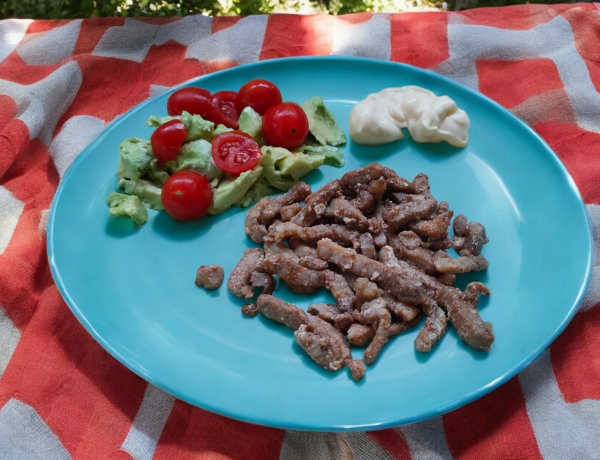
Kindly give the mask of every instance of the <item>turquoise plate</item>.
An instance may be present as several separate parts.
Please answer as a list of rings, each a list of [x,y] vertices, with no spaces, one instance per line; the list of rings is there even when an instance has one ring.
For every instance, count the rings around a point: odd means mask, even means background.
[[[377,160],[411,180],[418,172],[428,174],[435,198],[448,201],[452,209],[486,225],[490,241],[482,253],[491,261],[487,272],[460,277],[459,286],[476,279],[488,284],[493,294],[481,302],[481,317],[493,323],[496,339],[489,353],[474,351],[461,341],[452,327],[430,354],[419,354],[412,345],[419,328],[390,340],[361,383],[353,382],[347,369],[337,373],[326,372],[311,361],[294,341],[292,331],[263,317],[245,318],[239,310],[245,302],[231,295],[224,284],[214,293],[194,286],[196,269],[203,264],[220,264],[228,275],[246,248],[255,246],[243,233],[245,210],[233,209],[222,215],[184,224],[152,210],[148,224],[136,231],[127,219],[110,220],[104,199],[116,188],[117,145],[127,137],[149,138],[152,130],[144,125],[149,115],[165,115],[168,93],[146,101],[112,123],[74,162],[61,183],[53,202],[48,229],[48,250],[53,276],[65,300],[86,329],[108,352],[139,376],[181,399],[205,409],[243,421],[282,428],[329,431],[378,429],[419,421],[455,409],[491,391],[523,369],[555,339],[575,313],[588,285],[591,262],[591,236],[585,207],[573,181],[561,161],[536,133],[492,100],[433,73],[401,64],[356,58],[328,57],[272,60],[226,70],[186,83],[212,91],[236,90],[247,81],[261,76],[278,85],[285,99],[300,103],[316,95],[322,96],[346,134],[350,109],[367,95],[390,86],[417,85],[454,99],[471,117],[470,143],[462,150],[446,144],[417,144],[408,138],[381,147],[363,147],[350,142],[343,147],[347,162],[344,168],[323,167],[304,178],[314,189],[348,171]],[[275,294],[304,308],[311,303],[332,300],[324,289],[311,296],[296,296],[280,284]],[[354,350],[354,357],[361,357],[363,350]]]

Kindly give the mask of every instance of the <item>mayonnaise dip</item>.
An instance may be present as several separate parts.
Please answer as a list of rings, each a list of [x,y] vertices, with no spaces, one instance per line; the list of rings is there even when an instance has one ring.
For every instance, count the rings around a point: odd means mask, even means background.
[[[401,128],[407,128],[413,140],[417,142],[431,142],[435,143],[445,141],[456,147],[465,147],[469,141],[468,132],[470,121],[468,115],[458,107],[454,101],[447,96],[437,96],[429,90],[416,86],[405,86],[396,88],[389,88],[369,95],[352,109],[349,120],[349,130],[350,136],[356,143],[364,145],[380,145],[404,138]]]

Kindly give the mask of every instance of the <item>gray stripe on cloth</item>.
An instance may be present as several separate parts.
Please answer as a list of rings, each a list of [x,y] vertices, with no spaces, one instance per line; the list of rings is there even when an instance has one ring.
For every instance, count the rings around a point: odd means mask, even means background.
[[[441,417],[434,417],[434,418],[421,422],[405,426],[400,428],[395,429],[403,434],[409,447],[413,460],[451,460],[452,456],[449,449],[446,438]]]
[[[58,438],[32,407],[13,398],[8,401],[0,411],[0,459],[5,460],[70,460],[71,457]]]
[[[560,390],[554,374],[549,350],[546,350],[540,357],[519,374],[519,378],[526,402],[526,407],[540,450],[545,460],[564,460],[568,459],[587,460],[597,460],[600,456],[600,401],[587,399],[574,403],[566,403]]]
[[[374,441],[364,432],[336,433],[320,433],[288,430],[285,435],[283,444],[280,454],[280,460],[394,460],[394,457],[389,454],[378,444]]]
[[[142,402],[127,436],[122,445],[121,449],[127,452],[136,460],[151,460],[157,447],[158,441],[174,404],[175,398],[167,393],[148,383]]]
[[[0,378],[1,378],[10,360],[19,341],[21,335],[20,331],[16,328],[6,314],[2,307],[0,307]]]

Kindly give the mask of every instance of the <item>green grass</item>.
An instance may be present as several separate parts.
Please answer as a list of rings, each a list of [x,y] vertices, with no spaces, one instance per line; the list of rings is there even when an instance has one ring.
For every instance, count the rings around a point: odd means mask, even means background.
[[[343,14],[361,12],[394,12],[416,10],[440,9],[444,0],[351,0],[347,1],[335,0],[2,0],[0,6],[0,19],[5,18],[60,19],[115,16],[120,17],[160,17],[183,16],[193,14],[218,15],[242,15],[272,13],[276,12],[291,13],[297,12],[306,13],[320,13]],[[486,6],[501,6],[527,3],[526,0],[448,0],[448,9],[459,9]],[[569,0],[547,0],[539,3],[563,3]]]

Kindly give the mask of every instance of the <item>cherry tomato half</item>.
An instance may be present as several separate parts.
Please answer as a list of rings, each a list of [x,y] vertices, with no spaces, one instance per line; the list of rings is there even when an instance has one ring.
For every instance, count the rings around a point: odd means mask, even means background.
[[[176,119],[167,122],[156,128],[151,137],[151,142],[152,150],[156,158],[158,163],[163,163],[176,159],[178,151],[181,147],[186,137],[186,130],[185,126],[181,121]]]
[[[298,104],[291,102],[284,102],[270,107],[265,113],[262,120],[262,133],[264,140],[267,145],[286,148],[290,150],[300,147],[304,141],[308,133],[309,125],[307,117],[303,109]]]
[[[211,113],[208,119],[216,124],[222,124],[233,129],[238,129],[239,125],[238,124],[240,113],[237,109],[235,104],[237,93],[233,91],[219,91],[212,96],[212,106]]]
[[[236,107],[240,113],[245,107],[249,106],[262,116],[272,105],[278,104],[282,102],[282,98],[280,90],[272,83],[263,79],[255,79],[244,84],[238,92],[236,100]]]
[[[195,220],[205,215],[212,204],[213,193],[208,180],[205,175],[194,170],[184,170],[175,173],[169,177],[163,186],[161,197],[162,203],[167,213],[173,218],[179,220]]]
[[[223,171],[230,174],[238,175],[253,168],[258,162],[263,155],[257,143],[251,138],[246,137],[245,135],[228,132],[219,135],[214,138],[212,142],[212,154],[213,160],[216,166]]]
[[[206,119],[209,115],[212,104],[212,97],[209,91],[201,88],[191,87],[187,87],[176,91],[170,96],[167,102],[167,113],[171,116],[179,116],[184,110],[193,115],[200,115],[201,117]]]

